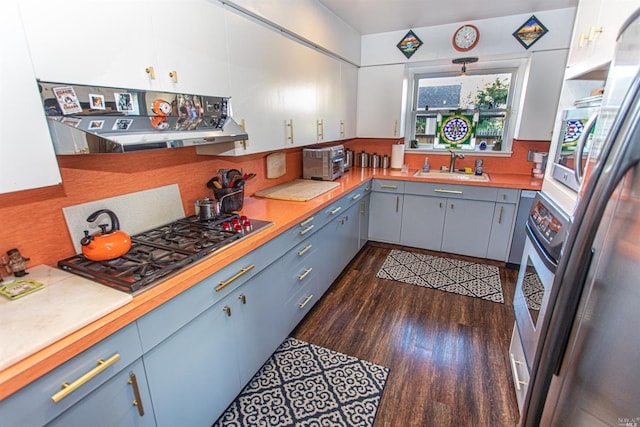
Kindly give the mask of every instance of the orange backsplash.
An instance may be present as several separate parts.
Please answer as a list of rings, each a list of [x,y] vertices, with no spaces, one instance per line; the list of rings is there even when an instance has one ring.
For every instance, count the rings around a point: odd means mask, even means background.
[[[58,260],[75,254],[62,212],[64,207],[176,183],[179,187],[186,215],[194,214],[194,201],[212,194],[205,184],[220,168],[234,168],[256,173],[256,178],[247,182],[245,186],[245,194],[250,195],[256,191],[302,177],[302,157],[300,148],[286,149],[286,174],[280,178],[266,179],[266,156],[270,153],[263,153],[238,157],[227,157],[198,155],[193,147],[175,149],[122,154],[104,154],[69,156],[57,156],[63,181],[61,185],[0,195],[0,255],[4,255],[8,249],[17,247],[23,256],[28,257],[27,267],[42,264],[54,265]],[[548,151],[550,141],[514,141],[514,153],[509,157],[484,157],[484,171],[529,174],[533,163],[526,161],[528,150]],[[356,153],[364,150],[370,154],[391,155],[391,145],[398,142],[392,139],[353,139],[342,143]],[[405,153],[405,163],[414,169],[422,166],[425,154]],[[432,169],[448,164],[450,158],[445,155],[429,155]],[[469,155],[457,161],[457,167],[473,166],[476,156]],[[2,270],[3,277],[8,274]]]

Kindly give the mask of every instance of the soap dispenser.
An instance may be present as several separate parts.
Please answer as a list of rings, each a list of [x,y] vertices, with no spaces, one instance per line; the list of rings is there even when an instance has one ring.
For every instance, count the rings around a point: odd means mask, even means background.
[[[427,157],[425,157],[424,163],[422,168],[422,172],[424,173],[428,173],[430,171],[430,167],[429,158]]]

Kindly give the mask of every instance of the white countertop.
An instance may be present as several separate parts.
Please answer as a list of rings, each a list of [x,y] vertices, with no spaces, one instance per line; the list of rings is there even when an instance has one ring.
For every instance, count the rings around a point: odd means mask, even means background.
[[[108,287],[70,273],[44,265],[27,269],[28,275],[21,278],[36,281],[45,284],[43,288],[14,300],[10,300],[0,294],[0,370],[5,368],[34,353],[131,301],[132,295]],[[6,285],[8,281],[6,277],[1,284]]]

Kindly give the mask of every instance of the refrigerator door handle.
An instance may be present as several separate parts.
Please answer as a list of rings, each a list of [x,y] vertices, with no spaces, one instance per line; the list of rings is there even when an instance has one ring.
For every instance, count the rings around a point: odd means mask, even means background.
[[[579,139],[574,156],[574,173],[576,180],[579,184],[582,182],[583,174],[584,173],[582,163],[583,152],[587,141],[592,130],[595,126],[597,119],[599,113],[595,112],[589,118]]]

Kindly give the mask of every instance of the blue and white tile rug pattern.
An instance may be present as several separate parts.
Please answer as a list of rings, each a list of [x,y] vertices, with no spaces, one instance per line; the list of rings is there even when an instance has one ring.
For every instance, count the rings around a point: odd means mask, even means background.
[[[250,426],[373,426],[375,417],[385,383],[390,369],[290,337],[289,336],[280,346],[220,418],[214,423],[212,427],[233,426],[239,427]]]
[[[504,300],[498,267],[455,259],[446,258],[394,249],[390,252],[378,273],[377,277],[444,291],[483,299],[504,304]]]

